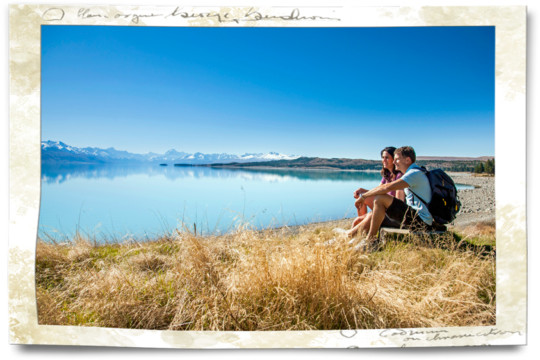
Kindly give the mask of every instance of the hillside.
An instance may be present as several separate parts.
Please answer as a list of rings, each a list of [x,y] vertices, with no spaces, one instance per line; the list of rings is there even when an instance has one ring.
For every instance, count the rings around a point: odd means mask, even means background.
[[[203,166],[220,167],[248,168],[259,167],[288,168],[322,169],[343,170],[379,170],[381,166],[380,160],[351,159],[345,158],[334,158],[328,159],[316,157],[302,157],[292,160],[284,160],[260,162],[242,163],[219,163]],[[467,172],[473,172],[475,165],[483,161],[479,159],[473,158],[465,160],[448,160],[452,158],[440,158],[429,160],[418,160],[416,164],[429,168],[440,168],[446,171]]]

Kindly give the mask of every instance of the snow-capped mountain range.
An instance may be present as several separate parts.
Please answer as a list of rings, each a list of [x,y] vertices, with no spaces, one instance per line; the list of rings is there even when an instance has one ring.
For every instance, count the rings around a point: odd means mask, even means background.
[[[42,162],[47,163],[98,163],[121,162],[148,162],[192,164],[206,164],[221,163],[244,162],[254,162],[278,160],[292,160],[300,157],[298,156],[281,154],[276,152],[262,153],[248,153],[241,155],[237,155],[224,153],[218,154],[191,153],[181,152],[172,149],[162,154],[153,153],[141,154],[137,154],[111,148],[104,149],[93,147],[80,148],[68,145],[60,141],[49,141],[41,141],[41,154]]]

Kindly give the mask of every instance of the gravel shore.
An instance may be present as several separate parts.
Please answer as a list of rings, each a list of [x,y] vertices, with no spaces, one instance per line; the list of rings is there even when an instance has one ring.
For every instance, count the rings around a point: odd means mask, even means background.
[[[495,177],[478,177],[468,173],[449,173],[456,184],[463,184],[476,186],[474,189],[458,190],[458,195],[462,205],[461,209],[454,222],[454,226],[459,227],[465,226],[479,222],[495,222]]]

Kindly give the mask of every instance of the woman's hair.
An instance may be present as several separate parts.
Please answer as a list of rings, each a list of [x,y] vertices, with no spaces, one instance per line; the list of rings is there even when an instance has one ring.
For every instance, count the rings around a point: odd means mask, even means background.
[[[384,168],[381,171],[381,176],[390,180],[392,179],[392,175],[396,175],[400,172],[396,170],[396,169],[394,164],[394,168],[391,170]],[[394,153],[396,149],[395,147],[387,147],[382,150],[381,151],[381,156],[382,158],[384,152],[387,152],[393,159],[394,157]]]

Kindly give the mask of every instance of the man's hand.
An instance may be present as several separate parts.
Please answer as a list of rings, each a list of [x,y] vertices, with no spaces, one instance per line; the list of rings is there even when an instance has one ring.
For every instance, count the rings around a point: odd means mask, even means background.
[[[357,199],[359,198],[360,190],[360,189],[358,189],[353,192],[353,196],[356,200]]]

